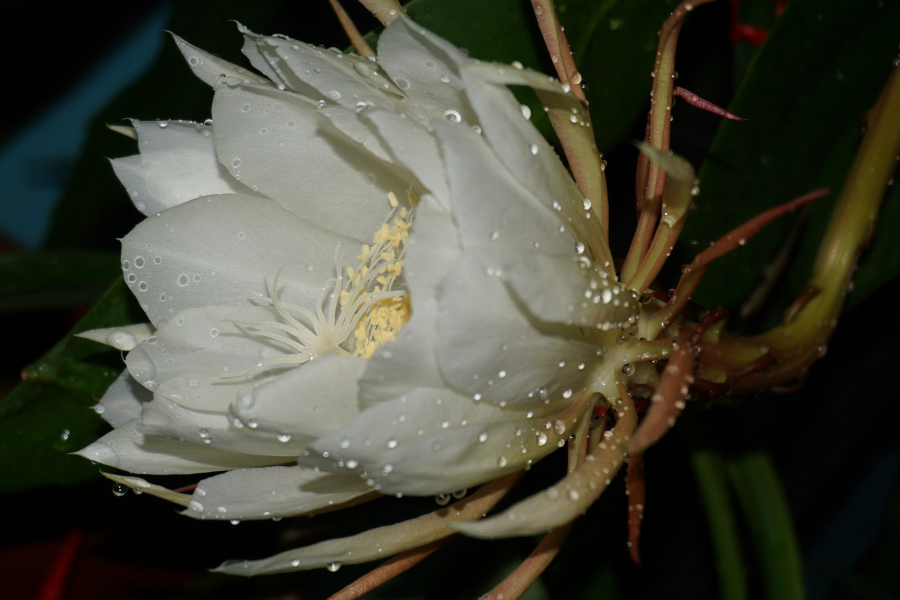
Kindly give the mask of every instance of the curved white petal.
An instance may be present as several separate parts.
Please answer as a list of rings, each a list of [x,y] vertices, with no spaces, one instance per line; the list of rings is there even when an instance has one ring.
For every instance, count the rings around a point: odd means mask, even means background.
[[[373,125],[362,119],[357,111],[349,110],[343,107],[335,106],[325,106],[318,109],[319,113],[326,117],[336,129],[378,158],[386,162],[397,162],[388,150]]]
[[[419,310],[423,303],[434,297],[437,288],[461,253],[460,234],[452,215],[429,194],[425,194],[421,199],[417,207],[408,243],[403,273],[410,293],[410,299],[414,313]]]
[[[202,473],[252,467],[268,466],[284,463],[284,457],[278,457],[231,453],[212,448],[207,448],[167,438],[147,436],[137,430],[138,420],[132,420],[102,437],[97,441],[75,453],[89,460],[137,474],[165,475]]]
[[[103,476],[115,482],[133,489],[138,493],[146,493],[182,506],[187,506],[190,495],[176,492],[162,486],[152,484],[141,478],[132,476],[125,476],[102,472]]]
[[[248,70],[212,55],[187,42],[178,36],[172,34],[178,48],[182,53],[195,75],[204,82],[214,88],[226,77],[235,77],[262,85],[273,85],[270,81]]]
[[[282,301],[314,308],[322,294],[323,286],[336,272],[335,258],[339,243],[347,259],[345,266],[354,262],[351,254],[358,252],[358,243],[316,226],[292,214],[271,201],[239,194],[231,194],[197,199],[168,210],[153,218],[146,219],[127,235],[122,242],[122,257],[126,280],[154,325],[160,326],[184,309],[207,306],[251,306],[260,294],[268,296],[266,278],[272,280],[287,266],[279,280],[279,294]]]
[[[175,439],[199,447],[251,455],[277,456],[282,457],[281,463],[292,462],[312,438],[297,436],[280,437],[272,432],[259,431],[246,427],[239,421],[230,421],[225,415],[191,410],[183,407],[157,394],[153,401],[144,405],[138,430],[148,436]]]
[[[503,409],[485,402],[478,402],[447,389],[421,388],[403,396],[371,406],[344,428],[311,444],[301,459],[301,464],[314,465],[333,472],[357,472],[378,490],[391,493],[430,495],[464,489],[522,468],[552,452],[571,429],[572,423],[546,417],[548,412],[560,408],[542,405],[540,413],[522,410]]]
[[[361,112],[361,119],[370,122],[376,129],[382,140],[386,143],[396,160],[408,168],[439,202],[445,209],[450,210],[449,191],[445,169],[438,142],[429,128],[408,118],[385,111],[374,110]]]
[[[98,404],[94,409],[107,422],[114,427],[118,427],[129,421],[140,417],[141,411],[144,405],[153,400],[153,394],[134,380],[126,369],[109,387]]]
[[[256,86],[241,85],[230,80],[229,84],[217,87],[212,112],[215,123],[215,145],[219,159],[234,177],[243,183],[273,199],[292,212],[322,227],[356,239],[361,243],[370,243],[373,235],[391,211],[387,193],[393,192],[402,202],[413,177],[404,170],[382,161],[338,132],[327,134],[331,123],[317,112],[315,103],[294,94]]]
[[[148,323],[140,323],[131,325],[97,329],[86,331],[76,334],[76,337],[80,337],[101,343],[122,351],[129,351],[146,339],[154,335],[156,328],[152,325]]]
[[[271,431],[284,436],[303,436],[313,438],[329,434],[343,426],[359,413],[357,400],[358,382],[366,366],[367,360],[328,354],[287,372],[245,394],[231,406],[231,412],[245,424],[252,424],[261,431]]]
[[[514,256],[521,253],[537,251],[558,254],[568,253],[575,255],[577,247],[576,239],[551,207],[543,205],[500,161],[485,139],[468,128],[436,122],[434,129],[441,144],[450,188],[452,213],[458,223],[462,245],[465,249],[489,245],[498,256]]]
[[[461,70],[468,96],[483,125],[484,135],[493,150],[514,177],[546,206],[556,210],[560,219],[588,246],[587,251],[599,244],[593,260],[608,260],[609,252],[602,229],[602,224],[592,210],[593,204],[600,204],[601,198],[593,198],[586,201],[552,147],[523,115],[520,104],[505,86],[510,84],[525,85],[547,92],[550,97],[569,106],[572,112],[571,117],[582,123],[590,123],[586,110],[572,94],[564,92],[560,83],[532,71],[515,69],[505,65],[480,63],[464,65]]]
[[[443,381],[437,363],[434,348],[436,333],[437,301],[432,298],[415,309],[409,321],[401,331],[396,339],[381,346],[367,362],[365,371],[359,382],[359,402],[364,406],[378,402],[395,398],[421,387],[443,387]]]
[[[197,123],[169,121],[146,122],[132,121],[138,137],[139,159],[134,156],[111,160],[113,168],[138,210],[148,216],[198,197],[220,194],[242,193],[253,194],[247,188],[234,179],[218,161],[213,142],[212,127]]]
[[[553,486],[521,501],[501,513],[474,523],[452,522],[450,526],[468,535],[483,538],[494,538],[533,535],[543,533],[572,521],[585,512],[605,490],[622,466],[627,453],[626,446],[637,420],[635,408],[630,401],[620,402],[617,412],[619,420],[609,436],[596,447],[575,470]]]
[[[381,35],[378,42],[378,59],[396,84],[416,106],[424,112],[428,120],[445,118],[470,124],[477,124],[478,120],[468,103],[459,74],[459,65],[470,61],[462,52],[444,40],[405,17],[399,17]]]
[[[506,277],[518,298],[534,316],[544,321],[606,330],[617,327],[621,328],[632,323],[637,316],[640,306],[637,296],[620,283],[611,279],[606,272],[594,266],[589,268],[570,256],[552,256],[543,254],[529,253],[506,268]]]
[[[544,402],[576,397],[587,388],[591,366],[602,358],[602,347],[576,338],[578,330],[570,327],[560,332],[573,337],[561,337],[557,331],[540,332],[544,327],[528,319],[516,304],[498,274],[487,266],[491,261],[482,249],[465,251],[439,288],[438,338],[436,348],[439,366],[444,377],[451,386],[472,396],[493,403],[515,406],[538,405]],[[546,289],[542,293],[553,294],[556,290]]]
[[[126,357],[126,363],[132,376],[145,387],[187,408],[224,414],[232,403],[270,377],[269,371],[254,377],[235,375],[255,370],[263,361],[294,353],[293,349],[278,340],[273,340],[250,332],[241,324],[279,322],[281,318],[272,307],[252,307],[207,307],[183,311],[157,331],[155,336],[147,339]]]
[[[249,56],[254,65],[276,81],[280,81],[292,90],[317,100],[322,100],[352,109],[364,106],[374,106],[391,110],[403,95],[385,75],[379,65],[362,57],[351,55],[332,49],[322,49],[306,43],[282,37],[260,36],[244,28],[240,28],[245,37],[244,53]],[[260,61],[254,54],[262,56],[266,64],[265,70],[256,64]]]
[[[262,519],[297,516],[346,502],[371,491],[365,483],[354,475],[337,475],[318,472],[300,467],[274,467],[235,470],[202,480],[194,491],[186,510],[181,514],[200,519],[235,520]]]

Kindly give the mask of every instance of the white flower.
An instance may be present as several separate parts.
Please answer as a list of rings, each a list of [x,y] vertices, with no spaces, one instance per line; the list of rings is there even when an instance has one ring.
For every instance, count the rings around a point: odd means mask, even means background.
[[[595,198],[586,200],[506,85],[531,86],[556,108],[570,111],[574,122],[586,118],[583,106],[554,79],[512,66],[479,63],[406,18],[398,18],[381,36],[377,61],[313,47],[284,37],[260,37],[244,29],[244,52],[264,78],[227,63],[175,38],[193,71],[215,89],[211,123],[134,122],[140,155],[114,160],[113,166],[139,210],[149,217],[122,240],[124,277],[149,317],[150,325],[90,332],[85,335],[127,351],[127,369],[97,407],[116,429],[78,453],[86,458],[142,476],[228,471],[202,480],[189,498],[132,477],[116,479],[186,505],[185,515],[208,519],[264,519],[303,514],[364,497],[374,490],[392,494],[433,495],[459,491],[523,469],[557,449],[589,419],[591,402],[619,399],[618,381],[640,376],[640,369],[621,374],[624,365],[637,361],[638,297],[616,280]],[[228,572],[259,573],[371,560],[429,540],[421,527],[416,541],[379,530],[350,542],[337,540],[263,561],[222,567]],[[575,516],[601,491],[570,479],[562,515],[487,531],[490,536],[546,530]],[[624,455],[620,448],[611,461],[615,470]],[[634,410],[623,419],[634,426]]]

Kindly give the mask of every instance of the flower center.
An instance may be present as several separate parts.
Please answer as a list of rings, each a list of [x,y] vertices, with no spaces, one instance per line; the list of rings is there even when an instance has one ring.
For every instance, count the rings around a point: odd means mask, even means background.
[[[413,212],[401,207],[395,195],[390,192],[388,198],[393,209],[374,236],[373,245],[363,244],[356,268],[347,267],[346,273],[342,272],[340,249],[336,252],[336,276],[329,279],[315,311],[299,305],[282,302],[277,295],[278,278],[268,283],[269,297],[262,300],[274,306],[282,322],[235,322],[249,334],[273,340],[295,352],[265,359],[249,370],[231,374],[225,378],[252,376],[269,369],[302,364],[321,356],[337,352],[346,356],[370,358],[380,345],[393,339],[409,319],[411,312],[407,291],[392,289],[401,273]],[[415,204],[415,197],[410,193],[410,201]]]
[[[394,284],[402,271],[406,244],[408,240],[412,214],[405,208],[399,207],[399,217],[394,219],[391,226],[384,222],[374,236],[373,246],[363,245],[361,254],[356,259],[361,261],[356,270],[348,266],[347,273],[352,287],[340,293],[341,313],[356,306],[364,307],[355,329],[343,348],[354,356],[370,358],[380,345],[393,339],[408,320],[411,312],[408,295],[404,293],[393,293],[389,296],[382,296],[387,292],[391,292]],[[392,191],[388,196],[393,209],[391,216],[398,213],[398,201]]]

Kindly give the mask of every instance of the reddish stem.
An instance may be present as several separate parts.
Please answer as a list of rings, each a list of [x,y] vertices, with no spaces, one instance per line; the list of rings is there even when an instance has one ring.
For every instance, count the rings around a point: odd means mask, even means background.
[[[636,566],[641,564],[639,548],[639,542],[646,496],[643,453],[637,453],[631,457],[628,467],[626,478],[626,493],[628,497],[628,539],[629,553]]]

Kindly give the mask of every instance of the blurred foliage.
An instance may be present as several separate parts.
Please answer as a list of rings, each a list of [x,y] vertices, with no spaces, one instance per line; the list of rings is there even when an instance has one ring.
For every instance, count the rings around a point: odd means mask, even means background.
[[[771,316],[803,286],[831,209],[862,135],[861,123],[897,55],[900,0],[793,0],[776,20],[773,0],[744,0],[741,17],[761,27],[775,26],[762,48],[723,42],[729,16],[724,1],[705,8],[716,30],[692,30],[690,17],[681,42],[695,48],[714,38],[717,52],[691,52],[684,71],[693,91],[717,100],[738,89],[728,109],[751,121],[723,121],[700,170],[702,192],[688,222],[679,251],[684,263],[708,242],[761,211],[820,186],[831,186],[832,196],[817,203],[802,227],[795,261],[776,289]],[[670,562],[675,568],[691,568],[691,556],[719,568],[718,590],[723,598],[799,597],[803,580],[793,525],[771,461],[762,454],[746,454],[746,441],[735,459],[711,449],[683,448],[675,435],[665,439],[648,464],[648,494],[666,505],[646,514],[647,563]],[[126,118],[207,119],[212,92],[193,77],[173,43],[166,46],[153,68],[97,116],[82,155],[60,201],[43,253],[0,256],[0,312],[88,305],[115,275],[117,243],[140,219],[104,158],[134,153],[134,142],[105,128]],[[97,467],[67,454],[94,440],[107,427],[90,408],[122,368],[120,353],[69,335],[23,374],[25,379],[0,405],[0,493],[82,482],[97,476]],[[599,148],[605,152],[642,133],[659,27],[676,3],[671,0],[558,0],[557,6],[586,87]],[[624,554],[624,501],[617,483],[581,521],[565,551],[527,598],[618,598],[640,585],[652,598],[672,589],[646,582]],[[408,6],[411,17],[483,60],[514,61],[548,73],[553,71],[526,0],[413,0]],[[176,2],[170,29],[195,44],[229,60],[244,64],[232,18],[259,32],[281,32],[310,42],[342,46],[346,43],[328,11],[284,2],[252,3],[228,0],[212,3]],[[493,544],[456,540],[419,570],[375,593],[373,597],[408,597],[409,588],[423,589],[420,597],[455,598],[480,594],[530,552],[534,540],[509,540]],[[780,221],[711,268],[696,297],[701,303],[735,305],[751,291],[800,215]],[[184,597],[276,596],[295,589],[324,596],[366,571],[353,566],[335,574],[300,574],[232,584],[233,580],[204,574]],[[900,224],[900,185],[890,189],[876,238],[860,264],[848,306],[858,306],[900,272],[900,251],[891,234]],[[230,534],[227,523],[184,525],[197,538],[216,528],[207,543],[227,558],[297,544],[272,523],[258,524],[264,535]],[[120,278],[72,332],[142,321],[144,317]],[[318,533],[358,529],[358,520],[329,516],[317,518]],[[216,558],[182,549],[171,555],[194,569],[211,566]],[[631,165],[620,161],[627,185],[611,188],[630,209],[633,180]],[[674,137],[673,145],[700,163],[704,156],[695,139]],[[710,118],[679,104],[675,126]],[[867,571],[883,578],[897,577],[895,569],[873,557]],[[703,598],[717,595],[711,569],[707,581],[689,581]],[[654,488],[654,481],[691,481],[692,471],[698,485]],[[346,2],[363,29],[374,28],[374,21]],[[895,558],[896,539],[882,536],[878,547]],[[396,519],[394,509],[382,508],[375,518]],[[673,533],[670,540],[653,539],[655,528]],[[536,125],[548,131],[541,111],[533,110]],[[706,522],[712,541],[695,539]],[[699,419],[734,424],[738,417]],[[765,592],[747,583],[762,578]],[[744,537],[754,540],[756,552],[749,552]],[[459,579],[458,564],[466,564],[467,576]],[[532,476],[551,470],[541,463]],[[754,566],[745,565],[745,556],[756,556]],[[740,431],[758,434],[751,423]],[[684,40],[688,32],[701,40]],[[609,514],[623,522],[610,524]]]
[[[815,204],[787,287],[781,288],[787,299],[802,289],[833,205],[862,136],[861,121],[879,93],[897,55],[897,28],[900,23],[900,1],[862,0],[855,2],[792,0],[777,21],[768,39],[751,61],[729,109],[749,122],[723,121],[708,156],[700,170],[701,192],[683,233],[683,240],[698,240],[700,248],[761,211],[826,185],[833,193]],[[735,306],[759,283],[763,271],[783,244],[792,219],[784,218],[763,230],[747,246],[714,263],[695,297],[701,304]],[[869,265],[864,261],[860,269],[895,270],[896,265]],[[882,227],[893,228],[896,224],[882,221]]]

